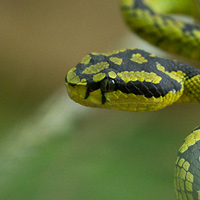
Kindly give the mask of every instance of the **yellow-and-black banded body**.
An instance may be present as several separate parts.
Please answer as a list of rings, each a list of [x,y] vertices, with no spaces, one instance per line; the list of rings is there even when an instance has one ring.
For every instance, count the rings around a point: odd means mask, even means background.
[[[83,105],[93,107],[105,108],[132,111],[152,111],[160,109],[177,102],[200,102],[200,70],[186,64],[168,59],[160,58],[152,54],[139,49],[124,49],[119,51],[115,51],[110,53],[93,53],[86,55],[78,65],[69,71],[66,77],[66,86],[70,97],[75,101]]]
[[[191,134],[186,137],[183,144],[179,150],[175,164],[174,184],[176,189],[177,199],[195,200],[199,200],[200,198],[200,126],[193,130]]]
[[[200,59],[200,27],[198,24],[190,23],[183,21],[177,19],[171,16],[172,15],[163,14],[156,12],[154,8],[156,4],[153,0],[121,0],[121,5],[122,11],[124,18],[130,29],[143,38],[149,42],[169,52],[178,54],[192,58],[196,59]],[[181,9],[184,5],[184,1],[177,1],[178,7]],[[173,1],[168,4],[173,4]],[[187,7],[188,11],[191,8]],[[159,11],[164,9],[160,8]]]

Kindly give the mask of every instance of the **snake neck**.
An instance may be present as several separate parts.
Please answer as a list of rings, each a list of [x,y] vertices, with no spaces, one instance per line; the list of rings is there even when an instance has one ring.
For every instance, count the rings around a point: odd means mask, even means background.
[[[183,71],[185,72],[184,80],[183,85],[184,87],[183,94],[178,101],[179,103],[186,102],[200,102],[200,70],[193,67],[186,65],[188,66],[185,66]]]
[[[188,79],[186,77],[184,84],[184,91],[182,97],[181,96],[180,101],[185,102],[200,102],[200,74],[198,74],[193,77]]]

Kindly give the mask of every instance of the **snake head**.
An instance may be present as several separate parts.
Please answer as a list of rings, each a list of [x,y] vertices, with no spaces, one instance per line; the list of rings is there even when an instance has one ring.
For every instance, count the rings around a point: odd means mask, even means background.
[[[76,102],[86,106],[95,107],[104,107],[104,104],[108,101],[105,94],[112,92],[116,90],[116,83],[115,79],[117,75],[109,69],[111,65],[107,61],[107,55],[103,54],[92,53],[85,56],[80,63],[69,71],[65,79],[67,90],[70,98]]]
[[[92,53],[85,56],[82,61],[69,71],[65,79],[69,96],[76,102],[86,106],[131,111],[151,111],[160,109],[175,102],[182,94],[183,90],[182,81],[182,76],[178,78],[173,74],[177,72],[167,72],[163,66],[167,61],[139,49],[123,49],[118,51],[114,51],[106,54]],[[176,64],[170,62],[170,66]]]

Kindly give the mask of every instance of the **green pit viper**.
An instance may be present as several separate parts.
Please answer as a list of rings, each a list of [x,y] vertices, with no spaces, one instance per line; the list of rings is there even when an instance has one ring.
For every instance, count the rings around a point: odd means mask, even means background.
[[[71,99],[83,105],[93,107],[130,111],[142,112],[158,110],[175,103],[190,102],[200,102],[200,70],[193,67],[187,64],[169,59],[161,58],[152,54],[136,48],[129,48],[106,53],[91,53],[85,56],[80,63],[69,71],[65,79],[68,93]],[[160,3],[167,4],[168,1],[163,1],[159,0],[156,4],[151,0],[121,0],[121,7],[124,18],[129,27],[142,38],[159,47],[170,52],[195,59],[200,59],[200,26],[196,24],[182,21],[175,18],[169,15],[157,12],[154,6]],[[177,200],[200,200],[200,125],[186,138],[179,150],[175,165],[175,173],[174,180],[176,191]],[[177,9],[185,8],[186,1],[176,1],[176,6],[172,6],[173,10]],[[168,12],[166,4],[163,12]],[[186,5],[185,13],[189,10]]]

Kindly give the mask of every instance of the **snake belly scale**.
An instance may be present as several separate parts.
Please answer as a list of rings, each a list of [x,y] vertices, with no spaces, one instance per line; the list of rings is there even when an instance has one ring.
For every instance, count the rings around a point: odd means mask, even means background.
[[[200,70],[182,62],[172,60],[158,57],[153,54],[137,48],[128,48],[106,53],[91,53],[87,55],[74,67],[70,70],[65,78],[66,85],[69,96],[76,102],[86,106],[119,110],[140,112],[155,111],[175,103],[193,102],[200,103]],[[200,45],[200,28],[198,25],[185,23],[177,20],[167,15],[157,14],[144,0],[121,0],[122,12],[127,23],[133,31],[152,43],[164,49],[174,53],[199,59],[200,55],[199,51]],[[187,137],[179,150],[175,166],[175,171],[174,180],[176,191],[177,200],[200,200],[200,125]]]

